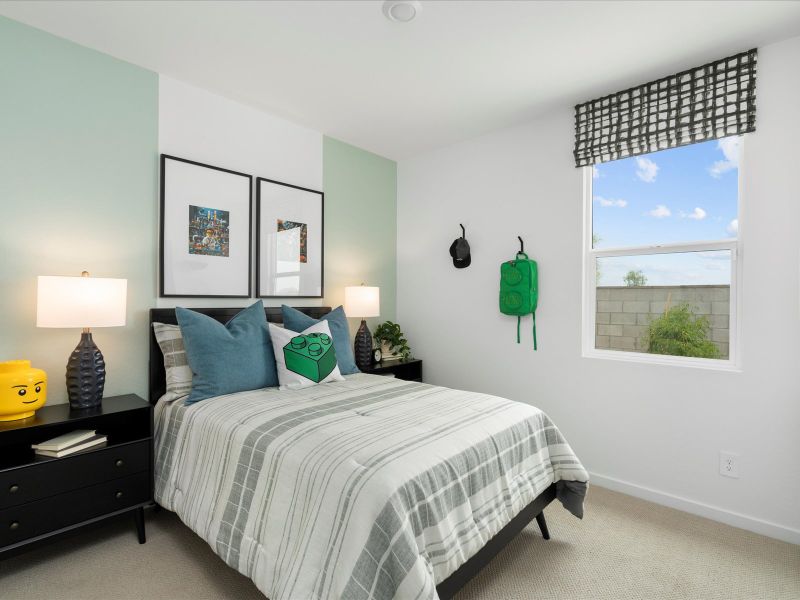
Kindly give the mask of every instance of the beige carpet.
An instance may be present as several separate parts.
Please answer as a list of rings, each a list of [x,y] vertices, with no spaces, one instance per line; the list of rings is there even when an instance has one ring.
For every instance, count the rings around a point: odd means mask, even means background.
[[[791,545],[595,487],[590,491],[585,520],[579,521],[555,504],[546,509],[552,540],[542,540],[534,522],[459,595],[457,600],[498,599],[618,600],[623,599],[800,599],[800,546]],[[169,513],[148,514],[148,544],[139,546],[128,517],[0,563],[0,599],[106,600],[110,599],[231,600],[264,599],[251,582],[222,563],[205,543]]]

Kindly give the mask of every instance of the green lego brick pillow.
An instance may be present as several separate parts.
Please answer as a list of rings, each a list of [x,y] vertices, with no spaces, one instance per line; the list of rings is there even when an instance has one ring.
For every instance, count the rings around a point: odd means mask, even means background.
[[[348,325],[347,317],[342,306],[337,307],[318,320],[311,317],[287,305],[282,305],[283,325],[288,329],[296,332],[300,332],[320,320],[327,321],[330,327],[334,345],[337,354],[338,366],[343,376],[360,372],[356,365],[353,350],[353,344]]]
[[[280,389],[296,389],[329,382],[344,380],[339,369],[334,344],[329,325],[326,321],[320,321],[298,333],[269,323],[270,335],[274,351]]]

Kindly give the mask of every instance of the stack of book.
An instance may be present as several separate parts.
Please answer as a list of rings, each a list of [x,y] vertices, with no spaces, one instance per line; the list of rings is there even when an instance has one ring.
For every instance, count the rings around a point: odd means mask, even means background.
[[[71,432],[43,442],[31,446],[37,455],[59,458],[83,451],[103,446],[107,444],[107,437],[104,435],[99,435],[93,430],[76,430]]]

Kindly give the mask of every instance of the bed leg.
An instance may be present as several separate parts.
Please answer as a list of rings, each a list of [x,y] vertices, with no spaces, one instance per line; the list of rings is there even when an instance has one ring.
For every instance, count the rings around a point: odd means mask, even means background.
[[[144,511],[142,507],[140,507],[134,510],[134,520],[137,532],[137,535],[139,544],[143,544],[146,543],[145,523],[144,516]]]
[[[551,539],[545,518],[543,511],[535,517],[538,525],[541,531],[543,539],[547,540]]]

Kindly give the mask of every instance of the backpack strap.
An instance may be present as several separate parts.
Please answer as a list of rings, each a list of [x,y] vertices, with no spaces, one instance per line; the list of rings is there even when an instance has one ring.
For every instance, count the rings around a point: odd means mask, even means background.
[[[536,323],[535,310],[532,314],[533,322],[533,346],[535,351],[538,349],[537,346]]]
[[[520,330],[521,316],[518,316],[517,336],[517,342],[519,345],[520,341]]]

